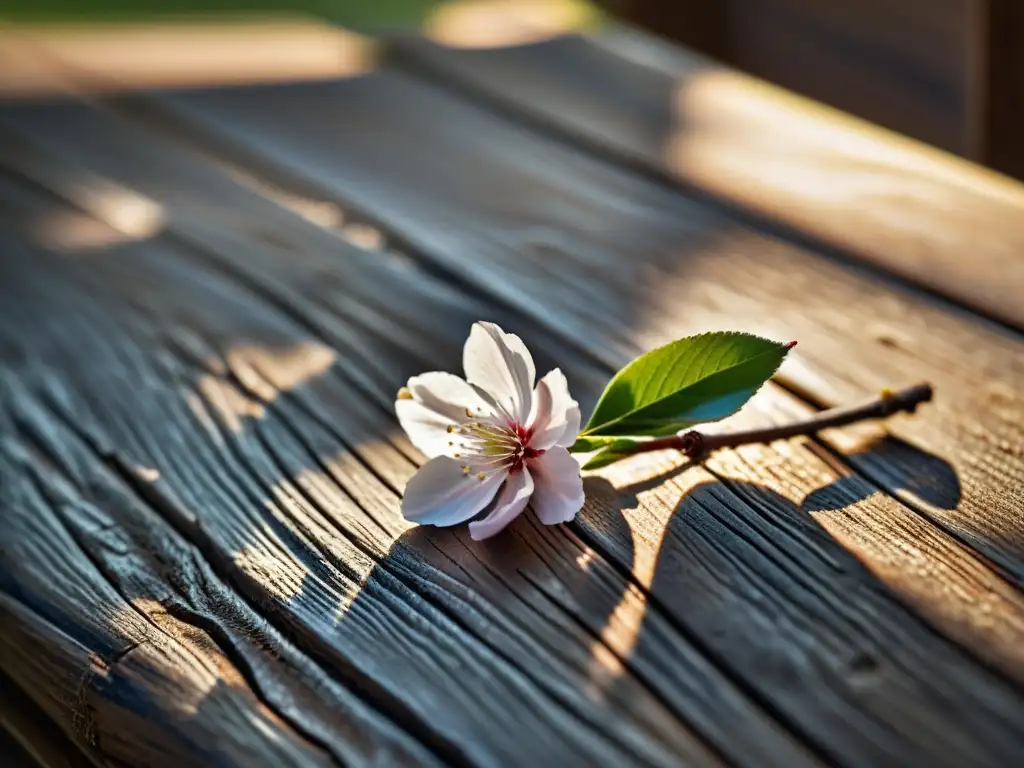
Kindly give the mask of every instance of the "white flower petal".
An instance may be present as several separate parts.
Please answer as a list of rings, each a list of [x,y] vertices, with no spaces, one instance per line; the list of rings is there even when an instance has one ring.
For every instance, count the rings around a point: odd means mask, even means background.
[[[490,503],[506,475],[500,472],[490,473],[482,481],[475,475],[465,476],[458,460],[443,456],[431,460],[418,471],[407,484],[402,502],[402,513],[405,518],[416,523],[449,526],[463,522],[478,514]]]
[[[574,406],[568,411],[566,428],[556,444],[558,446],[567,448],[573,445],[578,438],[581,426],[581,412],[579,406],[574,402]]]
[[[407,388],[414,398],[433,410],[457,422],[466,420],[465,410],[469,408],[475,411],[479,408],[488,408],[487,404],[479,395],[476,389],[465,380],[453,374],[442,372],[429,372],[410,378],[407,384]]]
[[[542,455],[527,462],[535,483],[532,505],[542,523],[550,525],[571,521],[584,504],[584,494],[580,466],[574,457],[563,447],[556,447],[547,451]]]
[[[539,381],[534,392],[533,405],[528,425],[532,432],[530,447],[539,450],[546,450],[557,445],[567,447],[575,441],[579,431],[581,417],[578,405],[569,394],[566,378],[559,369],[554,369]]]
[[[491,405],[479,396],[477,392],[468,382],[452,374],[440,372],[430,372],[410,379],[406,388],[413,399],[397,399],[395,409],[401,426],[405,430],[414,446],[428,457],[450,454],[458,448],[448,445],[454,440],[447,430],[448,426],[466,421],[466,408],[488,415],[493,411]]]
[[[492,511],[484,519],[469,523],[470,536],[475,540],[483,540],[498,533],[521,514],[534,490],[534,483],[529,471],[525,468],[509,475]]]
[[[535,374],[535,367],[530,353],[520,338],[513,334],[507,334],[499,327],[491,323],[479,322],[474,324],[464,348],[463,362],[467,380],[490,394],[510,418],[524,425],[530,411]]]
[[[453,422],[435,411],[431,410],[415,400],[397,400],[395,407],[399,421],[414,446],[429,458],[447,454],[455,448],[447,444],[452,441],[452,435],[447,432],[447,427]]]

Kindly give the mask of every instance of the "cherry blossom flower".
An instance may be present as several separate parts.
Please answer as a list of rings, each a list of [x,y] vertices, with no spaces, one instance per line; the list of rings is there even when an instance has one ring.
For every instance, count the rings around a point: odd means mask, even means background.
[[[578,437],[581,416],[578,405],[569,394],[566,377],[556,368],[535,383],[534,359],[520,338],[491,323],[479,322],[474,324],[464,348],[463,362],[466,380],[445,372],[430,372],[411,378],[396,400],[397,417],[414,445],[430,459],[407,484],[402,504],[403,515],[411,521],[439,526],[454,526],[477,516],[494,502],[486,516],[469,524],[470,536],[478,540],[493,536],[515,519],[530,501],[541,523],[552,525],[571,521],[583,505],[584,497],[579,465],[567,449]]]

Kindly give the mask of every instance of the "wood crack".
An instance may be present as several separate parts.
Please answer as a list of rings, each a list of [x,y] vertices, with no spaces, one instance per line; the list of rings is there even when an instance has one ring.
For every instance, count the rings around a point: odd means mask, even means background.
[[[281,636],[299,640],[292,629],[273,620],[273,611],[260,611],[259,607],[270,607],[274,602],[235,567],[228,566],[215,547],[207,546],[208,535],[198,520],[159,489],[150,479],[141,477],[135,464],[113,449],[97,450],[93,438],[77,424],[66,419],[61,410],[49,408],[48,413],[82,441],[115,476],[128,487],[136,498],[200,552],[220,578],[236,587],[234,595],[246,602],[248,610],[266,620]],[[188,604],[190,598],[175,579],[170,579],[184,603],[167,602],[163,607],[170,615],[207,633],[242,676],[261,703],[318,747],[330,753],[338,765],[349,762],[322,735],[313,731],[299,718],[270,701],[248,658],[238,648],[221,622],[206,617]],[[439,760],[448,764],[459,764],[442,748],[435,750],[430,732],[416,721],[394,716],[394,709],[387,700],[367,695],[365,688],[347,677],[337,675],[332,665],[318,664],[317,669],[325,672],[359,700],[417,740]],[[137,608],[103,566],[96,559],[71,528],[64,527],[101,574],[145,620],[162,632],[149,615]],[[33,439],[33,443],[59,465],[62,460],[41,443]],[[111,665],[142,644],[134,643],[121,651],[111,661]],[[267,637],[265,641],[280,656],[282,652],[279,642]],[[295,664],[294,653],[284,651],[286,664]],[[249,590],[237,589],[240,583],[249,586]],[[421,730],[427,742],[416,735]]]
[[[280,709],[269,699],[247,660],[226,640],[227,636],[220,625],[213,621],[197,622],[198,614],[188,610],[183,606],[163,606],[171,616],[204,632],[214,640],[218,649],[234,666],[260,703],[315,746],[331,755],[335,764],[344,765],[340,757],[329,745],[305,728],[303,724]],[[65,531],[96,570],[121,597],[154,631],[166,637],[170,642],[177,642],[176,638],[165,630],[149,613],[145,611],[125,592],[118,574],[99,558],[81,535],[80,531],[65,519],[66,510],[64,505],[53,503],[50,490],[44,485],[41,477],[33,473],[33,479],[42,497],[50,499],[55,519],[59,520]],[[113,668],[148,640],[142,639],[117,652],[108,662],[108,667]],[[206,659],[189,649],[197,664],[207,665]],[[42,447],[32,437],[30,432],[24,435],[35,447]],[[115,461],[108,462],[108,467],[117,468],[123,462]],[[208,667],[213,675],[220,676],[216,669]],[[54,412],[50,411],[51,417],[60,418]],[[71,481],[66,475],[64,480]]]

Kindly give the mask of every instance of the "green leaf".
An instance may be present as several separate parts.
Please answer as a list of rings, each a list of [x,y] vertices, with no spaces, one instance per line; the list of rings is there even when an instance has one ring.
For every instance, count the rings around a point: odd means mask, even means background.
[[[574,453],[585,453],[595,451],[607,446],[617,439],[613,437],[579,437],[572,446],[567,449]]]
[[[607,444],[606,448],[587,461],[582,468],[586,470],[598,469],[635,454],[628,450],[632,448],[637,444],[637,441],[626,439],[617,439]]]
[[[698,424],[717,421],[737,411],[775,372],[793,344],[781,344],[749,334],[734,332],[714,332],[680,339],[641,356],[619,371],[606,388],[580,437],[589,439],[621,435],[654,436],[671,434]]]

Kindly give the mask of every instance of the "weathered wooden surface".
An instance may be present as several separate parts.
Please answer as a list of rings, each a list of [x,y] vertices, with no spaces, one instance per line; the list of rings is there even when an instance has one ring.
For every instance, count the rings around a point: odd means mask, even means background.
[[[1007,765],[1024,751],[1024,546],[1020,335],[907,285],[756,230],[715,206],[546,135],[533,122],[474,105],[464,94],[421,79],[402,62],[350,80],[117,99],[103,106],[11,104],[0,110],[0,509],[0,674],[81,752],[70,758],[109,764],[643,765]],[[401,490],[422,459],[401,435],[390,409],[393,393],[413,372],[457,368],[467,327],[478,318],[491,318],[527,339],[542,370],[559,364],[587,408],[614,367],[651,343],[710,327],[737,327],[802,341],[795,358],[736,423],[781,420],[888,385],[931,379],[940,396],[916,418],[722,453],[699,468],[682,469],[671,455],[639,458],[587,478],[588,503],[575,524],[547,529],[525,517],[500,539],[474,544],[463,531],[410,528],[397,513]],[[998,283],[992,258],[973,265],[977,285]]]
[[[958,488],[918,495],[929,513],[980,548],[1024,584],[1024,519],[1020,517],[1021,492],[1013,487],[993,498],[985,489],[989,472],[973,460],[982,450],[1007,470],[1020,472],[1021,404],[1014,387],[1024,373],[1019,334],[1003,331],[944,304],[755,231],[691,199],[538,136],[397,71],[386,69],[362,78],[325,84],[182,96],[170,103],[213,134],[207,146],[222,148],[240,162],[320,201],[357,207],[445,269],[538,318],[556,332],[567,333],[616,366],[637,349],[706,327],[739,327],[775,337],[793,337],[808,341],[783,378],[820,403],[837,403],[891,385],[929,378],[940,391],[932,420],[893,424],[895,434],[943,451],[963,485],[975,485],[974,493],[961,494]],[[416,144],[395,142],[390,137],[415,119],[418,129]],[[901,481],[878,472],[879,481],[895,487]],[[832,339],[845,331],[840,352]],[[42,134],[41,120],[29,130]]]
[[[470,100],[482,99],[660,179],[681,183],[785,227],[836,251],[869,262],[1017,328],[1024,329],[1024,263],[1016,256],[1024,245],[1024,188],[1007,178],[798,97],[702,58],[620,28],[599,35],[561,37],[515,48],[456,50],[423,39],[397,42],[393,53],[416,71],[433,72],[445,82],[461,87]]]

